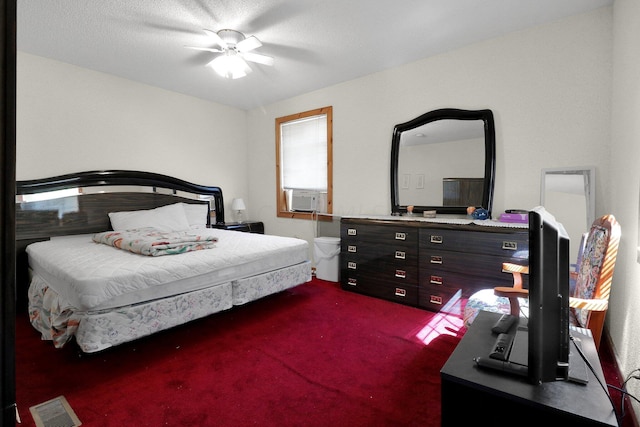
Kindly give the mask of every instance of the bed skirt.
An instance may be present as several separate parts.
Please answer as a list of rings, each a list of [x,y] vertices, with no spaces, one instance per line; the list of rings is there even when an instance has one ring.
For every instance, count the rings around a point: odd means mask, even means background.
[[[94,312],[74,312],[38,275],[33,278],[29,291],[29,315],[33,327],[41,333],[43,340],[51,340],[55,347],[62,348],[73,336],[81,350],[86,353],[93,353],[198,319],[215,313],[230,309],[235,305],[241,305],[304,283],[311,280],[311,264],[307,261],[296,265],[250,277],[225,283],[170,297],[110,310]]]
[[[311,280],[311,265],[309,261],[295,265],[244,279],[236,280],[232,282],[233,290],[233,305],[242,305],[269,295],[275,293],[282,291],[297,285]]]

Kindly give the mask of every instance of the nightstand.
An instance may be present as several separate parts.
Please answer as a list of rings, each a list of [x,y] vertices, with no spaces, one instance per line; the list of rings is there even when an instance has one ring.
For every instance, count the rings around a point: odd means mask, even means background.
[[[229,230],[261,234],[264,234],[264,226],[263,222],[251,221],[243,221],[242,223],[236,222],[226,222],[222,224],[213,224],[209,226],[212,228],[216,228]]]

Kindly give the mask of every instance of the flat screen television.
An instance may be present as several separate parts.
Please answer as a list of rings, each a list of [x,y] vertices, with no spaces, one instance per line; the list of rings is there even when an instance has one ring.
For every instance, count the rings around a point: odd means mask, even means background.
[[[551,214],[540,206],[529,211],[529,316],[527,328],[528,342],[528,378],[533,384],[567,379],[569,370],[569,276],[569,244],[570,240],[563,226]]]

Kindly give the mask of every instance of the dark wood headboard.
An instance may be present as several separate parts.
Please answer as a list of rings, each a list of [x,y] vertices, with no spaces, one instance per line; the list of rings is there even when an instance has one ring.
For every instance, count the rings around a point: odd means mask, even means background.
[[[224,223],[224,202],[221,188],[198,185],[169,176],[147,172],[119,170],[84,172],[34,180],[16,182],[16,245],[18,309],[26,303],[25,297],[29,279],[28,274],[28,262],[25,249],[28,244],[55,236],[94,233],[111,229],[108,212],[150,209],[179,202],[208,204],[210,209],[215,211],[215,223]],[[74,190],[74,195],[62,195],[56,199],[29,201],[29,196],[62,190]],[[212,219],[209,215],[207,223]]]

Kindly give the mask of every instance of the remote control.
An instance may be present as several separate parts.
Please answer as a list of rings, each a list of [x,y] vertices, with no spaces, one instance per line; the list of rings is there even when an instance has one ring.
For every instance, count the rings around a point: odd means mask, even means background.
[[[507,333],[518,319],[517,317],[509,314],[503,314],[493,326],[491,331],[498,334]]]
[[[514,363],[506,361],[499,361],[484,357],[478,357],[473,359],[478,366],[493,369],[499,370],[510,373],[523,376],[528,376],[528,367]]]
[[[491,358],[503,361],[507,360],[513,342],[514,336],[503,333],[498,335],[498,337],[492,351],[489,356]]]

